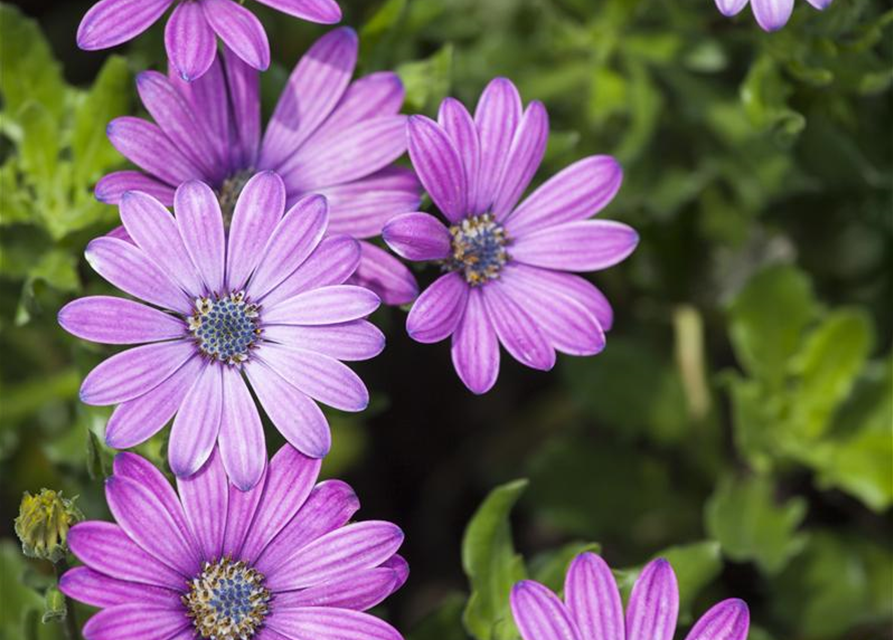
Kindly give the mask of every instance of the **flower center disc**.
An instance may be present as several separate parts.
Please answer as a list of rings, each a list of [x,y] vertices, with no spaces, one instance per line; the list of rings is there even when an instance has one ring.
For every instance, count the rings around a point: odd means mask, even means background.
[[[503,226],[497,222],[491,214],[487,213],[462,220],[459,224],[450,227],[452,250],[452,256],[446,263],[446,269],[452,271],[461,271],[466,281],[473,286],[478,286],[498,277],[509,257],[506,249],[507,237]]]
[[[205,563],[202,573],[192,581],[189,593],[183,596],[182,600],[187,609],[187,614],[192,620],[195,628],[202,638],[218,640],[248,640],[254,636],[268,614],[271,594],[263,585],[265,576],[241,561],[233,562],[228,557],[214,563]]]
[[[248,359],[249,351],[256,341],[260,333],[258,307],[247,300],[243,292],[236,292],[220,298],[200,298],[196,300],[194,313],[189,318],[189,328],[197,340],[199,349],[210,358],[229,364],[241,363]]]

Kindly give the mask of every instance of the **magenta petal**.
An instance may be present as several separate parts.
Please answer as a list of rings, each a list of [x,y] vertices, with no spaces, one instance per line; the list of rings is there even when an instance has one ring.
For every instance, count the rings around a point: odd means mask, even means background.
[[[354,273],[360,260],[360,247],[357,241],[346,235],[335,235],[324,238],[302,265],[264,298],[265,308],[270,308],[283,301],[290,299],[303,292],[322,287],[342,284]]]
[[[589,636],[581,635],[565,606],[557,596],[544,586],[534,581],[526,580],[516,584],[512,590],[510,599],[513,615],[523,640],[589,640]]]
[[[173,374],[178,369],[194,354],[194,346],[187,341],[176,341],[139,346],[117,354],[102,362],[90,372],[83,382],[80,391],[81,402],[96,406],[102,406],[120,403],[140,396],[152,390]]]
[[[557,293],[573,299],[583,305],[598,321],[604,331],[609,331],[613,323],[613,311],[607,299],[602,292],[587,280],[577,275],[515,263],[510,269],[524,275],[525,286],[537,289],[539,294],[546,295]]]
[[[265,464],[265,438],[263,428],[257,407],[238,368],[223,367],[223,410],[220,421],[219,445],[223,464],[232,483],[243,491],[250,489],[258,483],[263,473]]]
[[[240,4],[231,0],[199,0],[197,4],[203,12],[207,22],[228,47],[240,58],[253,68],[263,71],[270,66],[270,48],[268,39],[262,24],[254,14]]]
[[[220,429],[223,406],[223,390],[222,373],[224,365],[212,362],[205,364],[201,373],[190,387],[175,417],[171,431],[168,452],[169,463],[174,474],[180,477],[186,477],[198,471],[205,463],[213,450]]]
[[[648,563],[635,582],[627,607],[626,618],[627,640],[672,640],[675,632],[679,606],[679,597],[676,577],[668,561],[660,558]]]
[[[136,191],[145,193],[160,201],[164,206],[171,206],[173,202],[174,188],[163,182],[138,171],[127,170],[109,173],[100,179],[96,185],[94,194],[98,201],[108,204],[118,204],[125,193],[129,191]]]
[[[496,382],[499,370],[499,342],[484,305],[482,292],[479,287],[470,290],[464,315],[453,335],[451,353],[454,367],[461,380],[473,393],[482,394],[490,390]]]
[[[426,213],[417,212],[402,214],[391,219],[382,230],[382,238],[394,252],[404,258],[414,261],[444,260],[450,256],[452,238],[447,228],[436,218]]]
[[[477,198],[471,209],[476,213],[482,213],[490,210],[495,198],[504,173],[509,152],[519,123],[522,117],[523,105],[517,89],[510,80],[503,78],[495,78],[487,86],[481,96],[475,111],[474,117],[480,141],[481,159]]]
[[[380,565],[394,571],[397,575],[397,583],[394,587],[393,591],[395,591],[403,586],[409,578],[409,564],[403,557],[398,554],[396,554]]]
[[[423,292],[415,302],[407,317],[406,328],[411,338],[422,343],[433,343],[438,342],[452,335],[462,319],[465,312],[470,287],[458,273],[450,273],[442,276]]]
[[[175,609],[181,606],[179,593],[170,589],[112,578],[85,566],[80,566],[67,571],[59,580],[59,589],[66,595],[78,601],[94,607],[105,608],[128,603],[141,603]]]
[[[380,354],[385,345],[385,336],[376,326],[365,320],[355,320],[337,324],[313,326],[293,325],[273,325],[264,328],[264,339],[270,341],[294,346],[324,354],[342,361],[360,361],[370,359]]]
[[[333,285],[310,290],[300,294],[290,299],[272,306],[264,312],[264,324],[325,325],[351,321],[364,318],[375,311],[381,305],[378,296],[368,289],[352,285]]]
[[[100,0],[84,16],[77,30],[77,43],[80,48],[86,50],[97,50],[109,48],[130,40],[142,33],[158,20],[174,0]]]
[[[541,162],[545,152],[549,133],[549,122],[546,108],[541,102],[535,101],[528,106],[517,129],[505,162],[505,167],[498,190],[495,193],[495,199],[491,211],[497,219],[503,220],[510,214],[529,185]]]
[[[175,609],[142,603],[131,603],[104,609],[89,619],[82,629],[85,640],[120,640],[124,638],[128,640],[155,640],[168,639],[192,624],[183,609]]]
[[[344,609],[321,607],[304,607],[272,612],[266,621],[269,628],[282,634],[291,640],[311,639],[316,640],[403,640],[399,632],[385,622],[368,614]]]
[[[485,287],[482,292],[487,311],[500,342],[513,357],[521,363],[533,368],[546,371],[550,370],[555,365],[556,355],[550,343],[531,315],[508,295],[502,283],[497,281]]]
[[[231,130],[230,103],[229,90],[220,56],[216,55],[216,45],[215,52],[211,65],[201,78],[191,82],[184,81],[170,62],[168,72],[168,82],[181,97],[191,113],[182,120],[186,122],[195,122],[205,139],[201,144],[207,149],[205,162],[210,165],[208,175],[215,184],[227,178],[231,172],[230,160],[232,143],[231,139],[237,136],[236,132]],[[163,123],[158,123],[164,128]]]
[[[226,272],[226,283],[229,290],[241,290],[253,272],[264,248],[285,211],[285,187],[280,177],[272,172],[263,172],[252,177],[243,188],[235,206],[228,241]]]
[[[292,447],[285,445],[271,458],[266,480],[266,485],[256,518],[250,529],[240,557],[253,561],[257,560],[269,543],[292,519],[305,503],[317,479],[322,461],[305,456]]]
[[[748,605],[741,599],[727,599],[715,605],[701,617],[686,637],[686,640],[747,640],[750,619]]]
[[[341,10],[336,0],[257,0],[261,3],[296,17],[309,21],[322,24],[335,24],[341,20]]]
[[[269,472],[268,464],[258,483],[251,489],[247,491],[241,491],[231,483],[229,484],[228,501],[228,507],[223,548],[223,554],[230,557],[253,562],[255,558],[246,556],[241,552],[262,501]]]
[[[176,191],[174,207],[178,226],[182,240],[195,268],[205,284],[208,292],[222,294],[224,289],[225,259],[225,234],[221,210],[218,200],[211,188],[199,181],[190,181],[180,186]]]
[[[170,185],[178,185],[187,180],[203,177],[201,169],[185,156],[164,133],[158,125],[135,117],[123,116],[113,120],[107,127],[107,135],[112,145],[126,158],[151,175]]]
[[[245,368],[245,372],[258,399],[271,421],[290,444],[302,453],[312,458],[322,458],[329,453],[331,445],[331,436],[328,423],[324,414],[315,402],[263,362],[256,362]]]
[[[575,558],[568,571],[565,584],[565,600],[568,608],[579,629],[582,639],[595,638],[602,640],[626,640],[622,601],[616,582],[610,569],[601,557],[592,553],[584,553]]]
[[[224,46],[226,81],[232,110],[234,133],[240,143],[239,153],[233,152],[234,165],[241,167],[258,166],[257,159],[260,150],[261,128],[261,107],[259,74],[257,70],[249,66],[228,48]]]
[[[108,296],[91,296],[74,300],[59,310],[58,318],[59,324],[68,332],[83,339],[104,344],[135,344],[183,337],[186,332],[186,326],[183,321],[175,317],[134,301]]]
[[[467,207],[467,186],[462,159],[446,132],[435,122],[424,116],[410,116],[408,126],[409,154],[415,169],[423,185],[431,198],[446,218],[452,222],[457,222],[465,215]]]
[[[361,253],[360,263],[349,282],[371,290],[387,305],[398,305],[407,304],[416,298],[418,294],[418,285],[414,275],[406,266],[390,253],[371,243],[362,240],[359,244]]]
[[[201,469],[187,478],[177,478],[177,484],[180,498],[192,532],[201,546],[203,558],[222,558],[229,499],[229,485],[220,454],[215,450]]]
[[[165,47],[171,63],[184,81],[190,82],[204,75],[212,64],[216,54],[216,38],[198,2],[181,2],[175,8],[165,28]]]
[[[540,267],[570,271],[592,271],[604,269],[615,265],[627,258],[636,248],[640,238],[634,229],[622,223],[602,220],[587,220],[548,227],[516,239],[511,248],[511,256],[519,262]]]
[[[453,98],[448,97],[441,104],[438,116],[438,122],[449,137],[461,157],[465,176],[467,193],[466,202],[471,208],[476,204],[480,178],[480,143],[476,126],[470,114],[463,104]]]
[[[378,567],[359,571],[349,576],[297,591],[278,593],[276,597],[276,610],[284,610],[299,607],[330,607],[360,611],[368,610],[385,600],[394,590],[395,585],[399,580],[398,572],[386,567]]]
[[[758,23],[765,31],[770,32],[777,30],[784,26],[788,21],[792,13],[794,4],[794,0],[751,0],[751,6],[755,17]]]

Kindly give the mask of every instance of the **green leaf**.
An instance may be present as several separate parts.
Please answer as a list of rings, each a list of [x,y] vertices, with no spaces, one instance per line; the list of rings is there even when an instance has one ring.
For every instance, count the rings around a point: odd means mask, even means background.
[[[453,45],[446,45],[428,59],[400,64],[396,70],[404,85],[405,95],[404,110],[408,112],[425,112],[432,113],[448,93],[450,87],[453,58]]]
[[[444,597],[436,610],[426,616],[419,622],[408,636],[408,640],[467,640],[467,636],[462,629],[462,614],[466,601],[465,595],[457,593],[452,593]]]
[[[774,487],[770,479],[764,476],[755,476],[737,479],[730,475],[721,480],[714,494],[707,503],[705,510],[705,522],[708,533],[721,544],[724,554],[736,561],[754,561],[765,573],[774,574],[782,570],[791,558],[802,550],[806,540],[805,536],[796,532],[806,515],[807,505],[803,498],[793,498],[782,504],[777,504],[774,494]]]
[[[792,91],[778,69],[776,64],[771,58],[763,56],[753,64],[741,89],[741,98],[746,111],[752,123],[759,129],[773,133],[778,141],[783,144],[791,144],[806,126],[806,120],[804,116],[788,106],[787,101]]]
[[[509,605],[509,596],[513,585],[526,577],[523,560],[514,550],[509,519],[511,510],[528,485],[527,480],[518,480],[495,488],[475,513],[466,529],[462,546],[462,564],[471,586],[471,595],[464,612],[463,621],[467,631],[479,640],[498,640],[517,636],[511,616]]]
[[[0,582],[3,586],[3,606],[0,606],[0,637],[11,639],[27,637],[24,630],[26,618],[33,612],[37,611],[42,612],[44,608],[44,600],[38,593],[23,584],[23,577],[27,570],[27,566],[21,554],[20,548],[10,540],[3,540],[0,544]]]
[[[35,183],[44,193],[54,195],[61,190],[57,180],[57,169],[61,142],[58,124],[48,108],[42,102],[28,101],[19,112],[17,116],[23,131],[23,138],[19,150],[22,169],[32,177]]]

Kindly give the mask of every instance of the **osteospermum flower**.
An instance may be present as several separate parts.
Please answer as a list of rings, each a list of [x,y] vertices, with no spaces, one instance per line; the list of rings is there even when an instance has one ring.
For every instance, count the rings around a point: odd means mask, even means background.
[[[760,27],[766,31],[774,31],[783,27],[788,21],[793,12],[794,0],[750,0],[753,13]],[[715,0],[721,13],[728,17],[736,15],[748,4],[748,0]],[[806,0],[816,9],[823,10],[829,6],[833,0]]]
[[[533,581],[522,581],[513,588],[510,600],[514,618],[524,640],[672,640],[675,634],[679,605],[678,587],[672,567],[665,559],[657,559],[646,565],[634,585],[627,607],[625,617],[620,593],[610,569],[603,559],[593,553],[584,553],[573,560],[566,577],[563,602],[545,586]],[[749,612],[746,603],[738,599],[728,599],[717,604],[705,613],[686,636],[687,640],[746,640],[749,627]]]
[[[141,34],[161,18],[171,5],[176,5],[165,28],[165,43],[168,56],[180,77],[187,81],[192,81],[204,75],[211,66],[216,55],[218,37],[247,64],[258,70],[266,70],[270,63],[270,48],[266,33],[260,21],[240,2],[232,0],[101,0],[86,13],[79,26],[77,34],[78,47],[85,50],[106,49],[126,42]],[[341,11],[336,0],[256,0],[263,4],[293,16],[317,23],[330,24],[340,22]]]
[[[362,381],[341,360],[363,360],[377,355],[384,347],[383,333],[363,319],[380,305],[377,295],[362,287],[342,284],[358,265],[359,249],[355,240],[342,234],[322,239],[327,225],[326,200],[321,196],[304,197],[285,214],[285,188],[276,173],[262,173],[249,180],[235,205],[231,226],[226,230],[216,196],[208,186],[195,181],[182,184],[174,196],[175,218],[158,200],[139,192],[126,193],[120,205],[125,237],[100,237],[87,245],[86,259],[102,277],[127,293],[161,309],[118,297],[96,296],[77,299],[60,310],[59,323],[69,332],[84,339],[107,344],[146,344],[116,354],[93,369],[81,385],[80,400],[91,405],[118,405],[107,424],[106,442],[116,449],[128,448],[148,439],[173,418],[169,447],[170,468],[179,476],[188,476],[201,468],[218,441],[223,463],[232,481],[243,490],[254,486],[262,475],[265,456],[264,434],[258,410],[246,384],[246,378],[272,422],[289,442],[310,457],[323,457],[331,447],[327,421],[315,400],[346,411],[360,411],[368,405],[368,393]]]
[[[384,222],[393,214],[418,209],[421,187],[411,169],[389,166],[406,151],[406,117],[398,114],[404,98],[403,86],[395,73],[374,73],[350,83],[358,54],[358,38],[353,30],[341,27],[320,38],[298,63],[262,136],[259,74],[226,50],[202,79],[190,85],[151,70],[138,75],[138,92],[155,123],[132,117],[117,118],[108,127],[109,140],[125,156],[145,172],[123,171],[108,175],[95,187],[98,199],[115,204],[126,190],[142,190],[171,205],[175,188],[188,179],[200,179],[214,188],[227,212],[249,176],[259,169],[279,172],[286,185],[289,205],[309,192],[325,195],[329,204],[329,231],[364,239],[379,235]],[[361,242],[362,259],[355,279],[376,291],[388,305],[413,301],[418,291],[414,277],[400,261],[370,242]]]
[[[422,116],[413,116],[408,124],[410,156],[423,185],[447,221],[446,225],[430,214],[415,212],[397,216],[385,225],[382,237],[395,252],[409,260],[438,262],[446,272],[417,299],[407,318],[407,331],[418,342],[433,343],[452,336],[452,361],[463,382],[476,394],[490,390],[499,375],[499,343],[519,362],[546,371],[554,365],[556,349],[569,354],[592,355],[604,348],[604,333],[612,324],[612,310],[604,297],[590,282],[568,272],[603,269],[624,260],[635,248],[639,237],[630,227],[616,222],[586,220],[609,203],[621,185],[622,173],[617,161],[607,156],[591,156],[565,169],[518,204],[541,161],[548,136],[548,113],[539,101],[524,109],[516,87],[507,79],[496,79],[484,90],[473,118],[460,102],[449,98],[442,103],[438,123]]]
[[[58,586],[67,596],[101,609],[82,628],[86,640],[150,639],[193,640],[213,638],[219,640],[401,640],[395,628],[365,612],[403,585],[408,575],[408,564],[396,553],[404,537],[398,526],[378,520],[347,524],[360,505],[350,486],[334,479],[315,484],[321,463],[285,446],[271,460],[260,483],[247,493],[229,484],[216,451],[197,474],[177,481],[178,494],[155,467],[136,454],[122,453],[115,458],[113,475],[106,480],[106,499],[117,524],[94,520],[75,525],[68,534],[71,551],[86,565],[67,571]]]

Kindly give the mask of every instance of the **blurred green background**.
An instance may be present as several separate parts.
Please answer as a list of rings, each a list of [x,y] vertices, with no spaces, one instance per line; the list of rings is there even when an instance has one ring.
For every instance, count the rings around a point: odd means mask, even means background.
[[[527,574],[558,587],[569,558],[582,548],[600,548],[627,587],[640,566],[657,553],[669,555],[681,580],[684,628],[716,599],[745,597],[753,614],[752,640],[871,640],[893,637],[893,365],[890,330],[893,317],[893,6],[889,1],[839,0],[822,14],[800,1],[789,26],[774,35],[761,32],[749,12],[725,20],[710,0],[341,0],[346,21],[361,33],[361,72],[395,68],[407,86],[406,111],[433,114],[445,94],[472,104],[488,79],[501,74],[516,81],[525,100],[542,99],[551,113],[552,137],[538,182],[589,153],[614,153],[625,167],[625,186],[603,215],[638,228],[643,242],[625,265],[591,277],[614,302],[618,318],[604,354],[584,360],[562,356],[551,374],[528,370],[506,358],[496,390],[479,399],[466,391],[451,370],[447,345],[415,345],[403,332],[404,309],[385,309],[374,318],[389,334],[385,354],[358,367],[373,393],[373,406],[361,416],[332,415],[335,445],[324,471],[352,482],[364,504],[360,517],[390,519],[404,527],[412,575],[407,586],[380,610],[412,640],[511,640],[517,636],[507,615],[507,586]],[[87,266],[81,254],[87,241],[116,225],[117,210],[93,201],[92,184],[123,161],[105,140],[105,125],[114,115],[141,112],[133,86],[134,72],[164,66],[161,26],[114,52],[86,53],[75,48],[74,31],[90,0],[32,0],[0,8],[0,251],[0,561],[0,639],[62,638],[61,625],[40,623],[53,567],[23,558],[11,530],[23,491],[51,487],[72,495],[88,518],[107,518],[101,485],[112,455],[101,443],[107,413],[77,403],[79,380],[111,350],[72,339],[56,325],[55,314],[72,296],[111,291]],[[324,28],[290,20],[248,1],[267,26],[275,63],[263,79],[264,109],[269,114],[292,66]],[[138,450],[163,465],[164,435]]]

